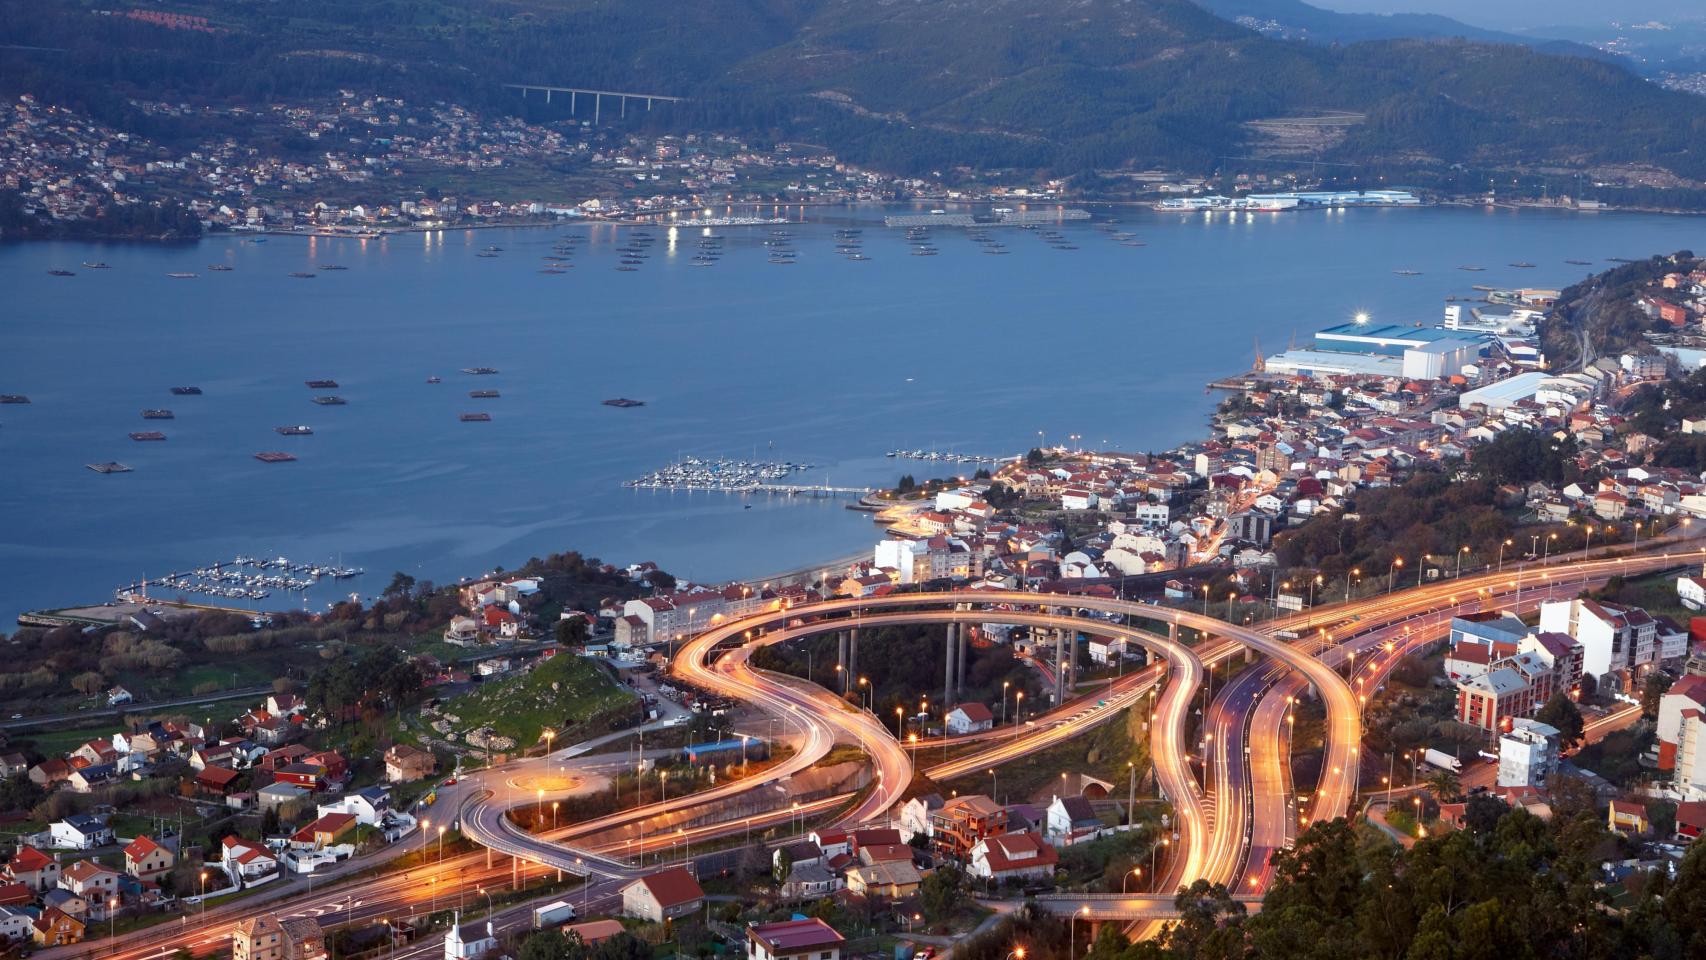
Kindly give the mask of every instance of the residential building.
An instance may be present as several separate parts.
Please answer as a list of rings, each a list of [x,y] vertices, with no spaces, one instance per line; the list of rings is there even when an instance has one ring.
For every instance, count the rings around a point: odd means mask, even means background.
[[[628,916],[659,923],[693,913],[703,904],[704,893],[696,879],[686,869],[677,867],[639,878],[622,888],[623,913]]]
[[[325,960],[327,952],[324,934],[318,921],[310,917],[282,919],[273,914],[263,914],[238,920],[233,928],[231,944],[231,960]]]
[[[103,904],[118,892],[120,873],[97,862],[84,860],[75,863],[64,871],[59,882],[59,886],[88,901],[91,905]]]
[[[1004,832],[1006,828],[1006,814],[1003,808],[985,795],[965,795],[948,800],[931,815],[931,835],[933,847],[938,856],[964,863],[971,851],[984,837]]]
[[[29,845],[20,845],[16,853],[4,868],[6,875],[13,881],[20,884],[37,893],[58,887],[62,872],[61,866],[55,858]]]
[[[1057,847],[1094,839],[1100,835],[1104,825],[1096,813],[1089,799],[1081,795],[1065,797],[1055,795],[1046,811],[1046,838]]]
[[[279,864],[277,857],[263,845],[228,835],[222,842],[221,866],[234,883],[241,884],[261,879],[277,872]]]
[[[125,867],[128,874],[140,880],[151,880],[170,871],[175,863],[175,855],[173,850],[153,841],[150,837],[144,835],[136,838],[124,848]]]
[[[908,857],[904,860],[888,860],[862,864],[849,868],[846,873],[846,885],[850,892],[863,897],[885,900],[902,900],[917,894],[923,876]]]
[[[1608,827],[1611,831],[1627,835],[1637,835],[1649,832],[1650,826],[1644,804],[1631,801],[1611,800],[1608,810]]]
[[[1502,734],[1499,740],[1497,786],[1502,787],[1542,787],[1557,765],[1557,743],[1560,732],[1555,728],[1531,719],[1522,718],[1513,721],[1511,730]]]
[[[835,929],[820,919],[813,918],[747,926],[747,960],[839,960],[844,939]]]
[[[1051,878],[1059,859],[1058,852],[1034,831],[997,834],[978,840],[967,859],[967,873],[972,876],[993,881],[1030,880]]]
[[[359,824],[355,815],[350,813],[330,813],[322,816],[299,830],[289,838],[289,845],[295,850],[321,850],[350,840]]]
[[[947,730],[950,735],[962,735],[991,729],[994,723],[994,716],[986,705],[979,703],[965,703],[957,706],[947,714],[946,722]]]
[[[922,834],[927,837],[931,836],[931,823],[933,814],[943,806],[944,802],[939,794],[932,793],[910,798],[901,806],[898,829],[903,841],[910,843],[915,836]]]
[[[792,863],[780,887],[781,899],[792,901],[814,901],[830,895],[843,887],[842,880],[817,859]]]
[[[389,748],[384,755],[387,781],[391,783],[402,783],[421,779],[432,775],[436,768],[436,759],[430,752],[405,744],[397,744]]]
[[[1660,700],[1656,731],[1659,771],[1669,776],[1673,788],[1686,800],[1706,799],[1706,676],[1690,674],[1676,680]]]
[[[87,850],[114,843],[113,833],[102,818],[88,814],[75,814],[49,825],[53,846],[83,850]]]
[[[8,906],[0,905],[0,943],[17,942],[32,939],[33,925],[35,918],[33,914],[17,906]]]
[[[445,936],[444,960],[476,960],[496,950],[498,944],[493,923],[490,919],[466,925],[459,924],[459,913],[454,913],[451,928]]]
[[[52,947],[78,943],[84,939],[85,922],[58,909],[50,907],[33,923],[32,937],[37,946]]]
[[[1585,599],[1543,602],[1541,609],[1540,627],[1542,631],[1568,634],[1582,646],[1584,673],[1603,683],[1609,679],[1616,689],[1636,689],[1635,681],[1654,665],[1657,640],[1657,624],[1644,610]]]
[[[1490,731],[1510,730],[1513,719],[1530,714],[1544,704],[1552,692],[1552,671],[1540,657],[1534,654],[1520,653],[1491,663],[1486,672],[1472,675],[1456,681],[1456,720]]]

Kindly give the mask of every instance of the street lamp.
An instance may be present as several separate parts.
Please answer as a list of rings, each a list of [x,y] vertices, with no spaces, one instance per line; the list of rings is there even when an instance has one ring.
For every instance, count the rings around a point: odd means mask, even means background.
[[[1394,586],[1396,569],[1402,569],[1404,562],[1402,557],[1395,557],[1389,566],[1389,579],[1388,594],[1392,592]]]
[[[1011,681],[1003,681],[1002,688],[1003,688],[1002,709],[1001,724],[1005,725],[1006,721],[1007,711],[1006,706],[1008,698],[1008,692],[1011,685]]]
[[[1498,556],[1498,572],[1502,572],[1502,563],[1503,553],[1506,547],[1512,546],[1513,541],[1507,538],[1500,544]],[[1591,537],[1591,525],[1588,529]]]
[[[1131,871],[1123,876],[1122,881],[1122,893],[1129,893],[1129,882],[1131,878],[1135,876],[1141,881],[1142,875],[1141,867],[1137,866]]]
[[[1461,577],[1462,559],[1468,554],[1470,549],[1468,545],[1463,545],[1458,552],[1455,577]]]
[[[896,705],[895,712],[897,718],[896,735],[898,741],[904,738],[904,711],[903,707]]]

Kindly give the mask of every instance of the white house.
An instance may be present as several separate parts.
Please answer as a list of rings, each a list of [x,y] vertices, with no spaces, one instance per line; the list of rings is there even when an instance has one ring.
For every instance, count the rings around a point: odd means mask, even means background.
[[[898,828],[903,841],[910,843],[913,837],[921,834],[928,838],[933,835],[931,815],[934,811],[941,808],[944,802],[940,795],[932,793],[911,798],[903,804],[900,811]]]
[[[697,881],[686,869],[677,867],[637,879],[622,889],[623,911],[624,915],[657,923],[691,914],[703,904],[704,893]]]
[[[1089,800],[1082,796],[1061,797],[1057,795],[1052,800],[1046,811],[1046,831],[1049,842],[1057,846],[1063,846],[1094,839],[1101,834],[1103,824]]]
[[[1677,591],[1679,600],[1684,607],[1693,610],[1699,610],[1706,607],[1706,579],[1693,576],[1682,576],[1677,578]]]
[[[51,844],[55,847],[86,850],[114,843],[113,831],[100,818],[87,814],[71,815],[50,825]]]
[[[1497,783],[1498,787],[1541,787],[1557,765],[1557,740],[1561,732],[1546,724],[1527,718],[1518,718],[1512,721],[1512,730],[1500,735]]]
[[[1541,607],[1540,630],[1569,634],[1582,646],[1584,673],[1598,679],[1618,670],[1638,674],[1651,667],[1657,652],[1657,623],[1641,608],[1619,606],[1586,599],[1545,602]]]
[[[763,924],[754,924],[747,927],[746,960],[839,960],[844,939],[834,928],[817,917]]]
[[[946,720],[948,734],[961,735],[992,729],[994,721],[993,715],[987,706],[976,702],[961,704],[948,713]]]
[[[32,935],[32,926],[35,918],[29,913],[18,907],[10,906],[0,906],[0,941],[15,941],[29,939]]]
[[[389,789],[381,787],[369,787],[357,792],[345,795],[333,803],[317,805],[318,817],[334,813],[346,813],[354,815],[358,823],[369,826],[379,826],[383,818],[391,809],[391,799]]]
[[[497,948],[497,940],[491,919],[482,924],[476,922],[465,926],[459,924],[459,913],[454,913],[452,926],[445,936],[444,960],[476,960]]]
[[[987,837],[977,842],[969,852],[967,872],[972,876],[985,879],[1004,880],[1046,878],[1052,876],[1059,859],[1058,852],[1035,833],[1027,831],[1020,833],[1008,833]]]
[[[266,846],[228,835],[222,842],[221,866],[234,883],[252,882],[276,874],[279,864],[277,859]]]

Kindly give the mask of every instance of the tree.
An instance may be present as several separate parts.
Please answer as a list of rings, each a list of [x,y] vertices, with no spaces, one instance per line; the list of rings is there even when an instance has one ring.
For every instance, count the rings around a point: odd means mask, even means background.
[[[91,696],[99,692],[105,685],[104,677],[99,672],[89,671],[76,675],[71,682],[72,687],[79,692]]]
[[[1571,750],[1582,741],[1584,729],[1584,722],[1580,712],[1573,701],[1563,691],[1554,694],[1535,716],[1536,720],[1558,729],[1560,733],[1559,744],[1561,750]]]
[[[517,953],[518,960],[586,960],[587,950],[578,937],[567,936],[559,930],[545,930],[534,933],[523,942]]]
[[[677,585],[677,579],[670,574],[659,569],[651,572],[646,579],[657,591],[672,591]]]
[[[1447,770],[1441,770],[1434,773],[1427,778],[1426,783],[1436,799],[1442,802],[1451,802],[1459,798],[1462,794],[1460,781],[1457,774]]]
[[[388,585],[383,591],[383,595],[388,598],[408,595],[414,588],[416,581],[414,577],[403,572],[399,571],[394,573],[393,577]]]
[[[958,869],[951,867],[941,867],[925,877],[920,887],[920,895],[925,914],[934,923],[945,923],[956,913],[964,899],[964,876]]]
[[[1655,670],[1647,676],[1642,690],[1641,703],[1642,717],[1651,720],[1658,717],[1661,700],[1672,684],[1672,678],[1660,671]]]
[[[557,641],[568,646],[581,646],[587,641],[589,634],[586,618],[578,614],[574,614],[565,619],[559,620],[556,626],[555,632]]]
[[[784,847],[775,852],[774,877],[778,884],[784,883],[791,872],[793,860],[788,848]]]

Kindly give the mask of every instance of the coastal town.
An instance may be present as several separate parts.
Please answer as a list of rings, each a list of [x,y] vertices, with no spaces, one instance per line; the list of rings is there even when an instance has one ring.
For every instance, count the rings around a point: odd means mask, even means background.
[[[809,632],[790,612],[937,595],[1138,604],[1275,630],[1326,605],[1379,605],[1387,595],[1511,579],[1515,595],[1479,586],[1431,631],[1384,640],[1386,673],[1349,663],[1365,707],[1366,740],[1390,771],[1365,792],[1361,820],[1401,845],[1471,826],[1486,797],[1547,821],[1557,809],[1585,802],[1619,843],[1599,865],[1604,886],[1675,867],[1706,823],[1706,553],[1683,553],[1646,579],[1581,591],[1551,575],[1575,557],[1685,541],[1706,508],[1706,396],[1696,337],[1706,315],[1706,263],[1680,254],[1612,267],[1603,282],[1648,327],[1573,365],[1548,355],[1548,329],[1580,293],[1525,287],[1449,304],[1433,325],[1355,316],[1216,384],[1226,395],[1204,440],[1145,455],[1046,441],[1015,460],[968,459],[976,475],[913,479],[858,501],[884,533],[866,557],[757,582],[693,583],[647,563],[589,565],[566,555],[439,589],[399,575],[370,612],[354,601],[328,613],[235,618],[215,649],[264,649],[286,633],[341,624],[333,666],[280,671],[267,695],[188,710],[150,707],[118,657],[76,679],[77,696],[53,702],[121,717],[51,751],[25,726],[1,755],[13,840],[0,859],[0,935],[48,948],[132,933],[220,905],[233,957],[253,957],[269,943],[302,960],[411,943],[462,960],[510,949],[533,930],[560,928],[583,943],[731,942],[756,957],[902,940],[915,949],[961,936],[980,921],[975,896],[1092,894],[1166,868],[1170,805],[1132,763],[1075,751],[983,787],[981,751],[1045,734],[1036,717],[1092,725],[1106,700],[1148,674],[1155,652],[1102,619],[1066,631],[1002,619],[1010,599],[948,633],[946,687],[884,675],[882,698],[862,665],[857,626],[803,668],[879,718],[892,707],[896,740],[943,746],[943,764],[913,781],[879,822],[850,828],[822,812],[873,783],[869,766],[834,753],[791,778],[760,843],[708,850],[678,866],[688,830],[604,841],[657,853],[577,888],[543,863],[516,860],[486,881],[526,908],[502,926],[462,890],[399,914],[408,894],[364,909],[379,929],[241,906],[373,868],[388,877],[441,858],[448,827],[456,857],[469,858],[475,823],[442,811],[497,770],[539,795],[504,815],[525,835],[555,832],[560,805],[596,819],[629,791],[685,802],[720,783],[760,782],[802,748],[761,711],[679,669],[694,642],[766,618]],[[161,656],[215,612],[132,595],[112,607],[31,614],[28,642],[93,632],[114,649]],[[1377,542],[1350,525],[1385,519],[1384,495],[1411,511],[1477,483],[1493,498],[1461,531],[1393,529]],[[364,630],[410,630],[425,647],[341,653]],[[989,662],[1011,665],[998,687],[987,679]],[[1320,764],[1325,743],[1294,746]],[[1320,621],[1355,635],[1357,618]]]

